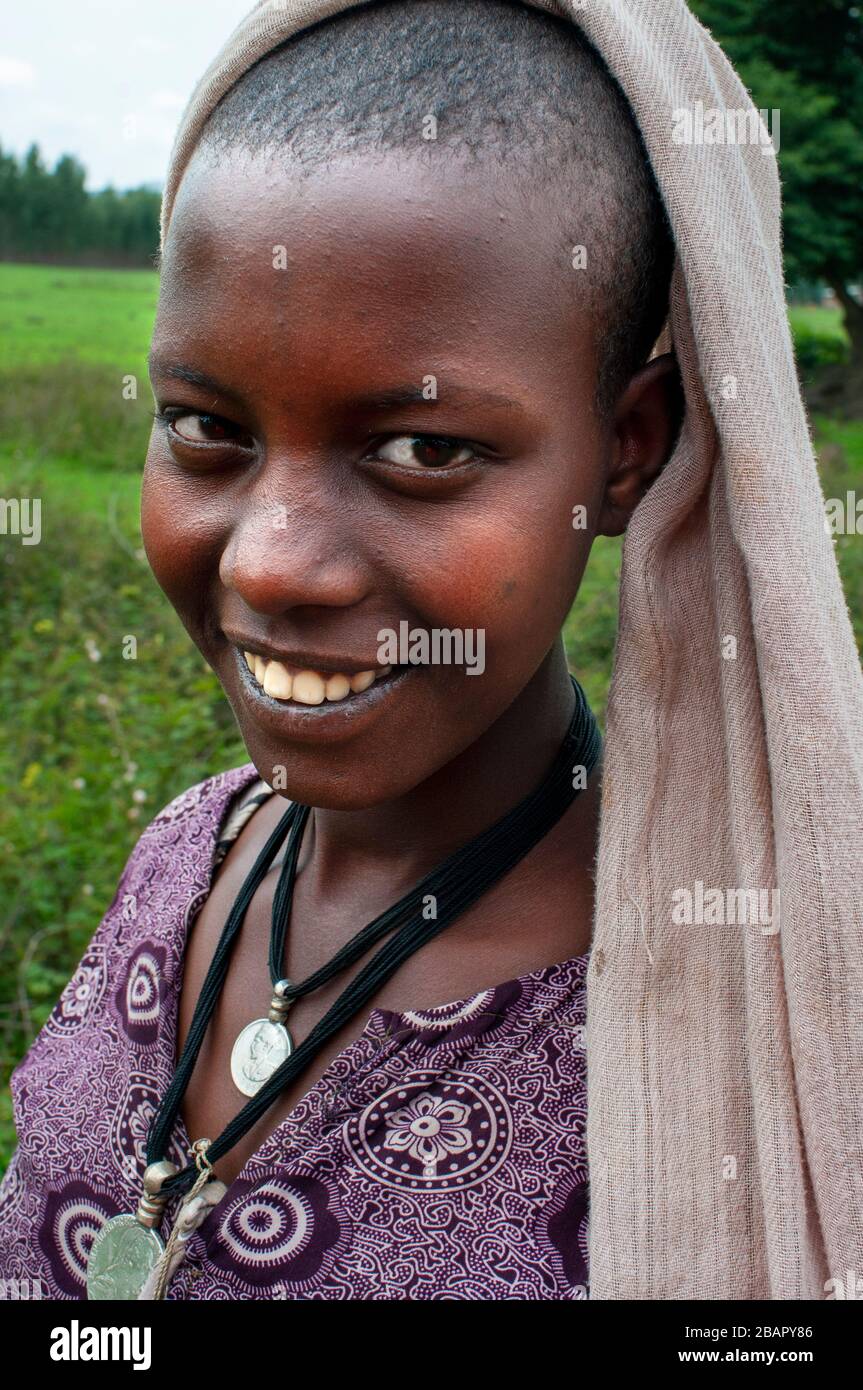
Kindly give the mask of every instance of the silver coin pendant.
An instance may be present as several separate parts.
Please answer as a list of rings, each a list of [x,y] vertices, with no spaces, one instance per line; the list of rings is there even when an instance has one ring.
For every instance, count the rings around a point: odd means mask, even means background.
[[[278,1068],[293,1052],[293,1044],[287,1028],[282,1023],[273,1023],[265,1017],[249,1023],[239,1034],[233,1046],[231,1057],[231,1073],[234,1084],[242,1094],[252,1098]]]
[[[109,1219],[96,1237],[89,1253],[86,1276],[88,1300],[136,1300],[148,1277],[164,1251],[164,1242],[156,1231],[141,1224],[134,1215],[126,1213]]]

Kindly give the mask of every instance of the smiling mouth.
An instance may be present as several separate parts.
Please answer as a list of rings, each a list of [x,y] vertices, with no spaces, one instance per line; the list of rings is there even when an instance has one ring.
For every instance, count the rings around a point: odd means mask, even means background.
[[[242,655],[253,680],[264,694],[279,702],[309,707],[332,703],[351,702],[355,696],[363,694],[376,683],[391,675],[394,668],[388,665],[352,673],[324,672],[306,668],[292,667],[280,661],[243,650]]]

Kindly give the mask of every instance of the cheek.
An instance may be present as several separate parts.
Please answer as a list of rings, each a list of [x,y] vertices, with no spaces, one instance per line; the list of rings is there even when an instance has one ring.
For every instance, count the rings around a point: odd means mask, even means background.
[[[151,445],[143,476],[141,500],[141,533],[146,556],[156,580],[179,613],[192,608],[198,580],[205,574],[217,543],[217,528],[205,524],[183,481],[162,465],[159,449]]]
[[[519,667],[531,664],[549,648],[568,614],[589,554],[591,534],[573,529],[571,502],[557,492],[552,497],[513,497],[508,506],[466,508],[460,516],[439,514],[432,545],[419,543],[403,551],[403,573],[410,576],[410,605],[429,626],[484,629],[488,656]]]

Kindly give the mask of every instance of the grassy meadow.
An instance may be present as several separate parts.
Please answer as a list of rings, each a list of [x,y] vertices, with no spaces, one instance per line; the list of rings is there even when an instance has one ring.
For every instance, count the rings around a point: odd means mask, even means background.
[[[139,487],[152,406],[144,362],[156,299],[156,273],[60,269],[0,264],[0,496],[42,498],[42,541],[27,547],[15,536],[0,536],[0,698],[5,726],[0,761],[0,1086],[42,1025],[112,898],[124,863],[143,825],[172,797],[204,776],[247,760],[230,708],[151,576],[141,546],[138,522]],[[570,658],[600,716],[604,708],[616,623],[620,542],[599,539],[566,634]],[[863,486],[863,423],[814,421],[826,494],[836,497]],[[863,640],[863,547],[846,537],[837,539],[839,559],[859,637]],[[840,318],[829,310],[794,309],[791,318],[802,340],[842,344]],[[0,1091],[0,1169],[15,1143],[8,1089]],[[131,634],[137,638],[137,660],[123,659],[123,640]],[[137,378],[137,399],[124,399],[124,377]]]

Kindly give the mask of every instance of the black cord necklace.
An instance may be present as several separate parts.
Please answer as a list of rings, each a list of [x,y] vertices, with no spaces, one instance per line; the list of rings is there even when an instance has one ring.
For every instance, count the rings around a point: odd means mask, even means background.
[[[602,748],[598,726],[580,684],[572,677],[576,709],[552,766],[540,785],[498,821],[446,859],[390,908],[366,925],[320,969],[296,984],[280,977],[300,846],[311,808],[294,802],[285,812],[260,853],[234,903],[208,969],[176,1070],[154,1119],[148,1141],[144,1189],[136,1214],[119,1215],[106,1223],[92,1247],[88,1264],[88,1297],[95,1298],[137,1297],[118,1288],[140,1288],[165,1248],[156,1228],[169,1198],[189,1190],[215,1162],[243,1138],[335,1033],[369,1001],[407,958],[438,934],[529,852],[556,823],[586,784]],[[286,851],[273,902],[269,962],[274,991],[268,1018],[256,1020],[242,1031],[232,1053],[232,1071],[240,1040],[263,1033],[259,1047],[248,1042],[241,1056],[252,1096],[214,1142],[198,1141],[193,1162],[180,1172],[164,1158],[194,1066],[228,971],[232,949],[250,903],[287,836]],[[290,1006],[298,998],[320,987],[360,958],[389,933],[393,936],[375,953],[295,1050],[283,1022]],[[437,915],[427,918],[421,909],[431,896]],[[273,1042],[270,1030],[280,1030],[285,1036]],[[579,768],[584,771],[578,786],[573,775]]]
[[[269,956],[269,967],[273,990],[267,1017],[254,1020],[242,1029],[233,1046],[231,1057],[231,1075],[237,1089],[246,1096],[253,1096],[294,1049],[285,1021],[290,1005],[300,996],[332,976],[341,967],[335,958],[316,974],[322,977],[317,982],[294,985],[290,980],[280,977],[280,973],[300,846],[311,808],[300,804],[290,824],[285,858],[273,901]]]

